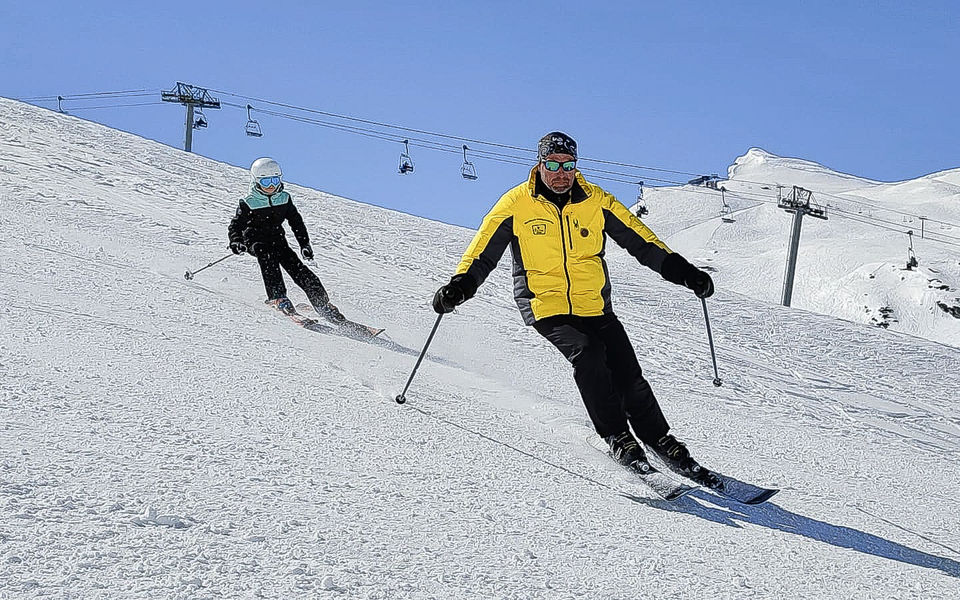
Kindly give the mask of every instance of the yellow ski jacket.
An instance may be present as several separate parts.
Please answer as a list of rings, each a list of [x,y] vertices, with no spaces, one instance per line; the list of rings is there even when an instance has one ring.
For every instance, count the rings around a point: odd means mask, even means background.
[[[469,299],[495,267],[508,244],[512,252],[515,299],[526,324],[530,325],[543,318],[558,315],[596,316],[612,313],[609,276],[604,258],[606,238],[610,237],[646,266],[661,274],[664,261],[672,252],[657,236],[612,195],[597,185],[587,182],[578,169],[571,193],[571,199],[562,209],[537,193],[538,168],[534,166],[527,181],[507,191],[485,217],[458,265],[454,278],[465,282]]]

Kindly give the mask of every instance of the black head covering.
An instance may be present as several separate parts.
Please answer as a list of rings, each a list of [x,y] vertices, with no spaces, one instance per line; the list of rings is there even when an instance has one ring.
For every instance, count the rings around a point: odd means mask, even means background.
[[[538,147],[538,160],[544,160],[546,156],[556,153],[559,154],[568,154],[577,159],[577,143],[569,136],[563,132],[555,131],[544,135],[539,142]]]

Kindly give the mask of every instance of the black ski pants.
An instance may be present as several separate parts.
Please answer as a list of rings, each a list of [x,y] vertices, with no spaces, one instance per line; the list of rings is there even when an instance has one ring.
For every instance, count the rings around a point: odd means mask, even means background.
[[[329,298],[327,293],[319,278],[305,265],[285,241],[270,244],[258,243],[254,247],[269,301],[287,296],[287,292],[280,269],[282,267],[289,275],[295,284],[304,290],[309,300],[318,310],[328,304]]]
[[[595,317],[582,317],[565,315],[543,318],[532,326],[556,347],[573,366],[575,380],[589,415],[598,434],[605,437],[626,431],[629,423],[637,437],[646,444],[654,445],[670,428],[648,383],[644,378],[633,348],[619,319],[613,313]]]

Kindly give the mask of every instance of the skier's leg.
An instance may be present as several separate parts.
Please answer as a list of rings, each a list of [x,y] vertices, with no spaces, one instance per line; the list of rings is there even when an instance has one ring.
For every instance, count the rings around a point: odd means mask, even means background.
[[[262,245],[258,247],[257,258],[267,295],[268,300],[274,300],[286,297],[286,289],[280,269],[278,258],[273,248]]]
[[[286,243],[279,249],[280,255],[280,263],[290,276],[294,283],[303,289],[312,305],[319,310],[329,304],[329,297],[319,278],[303,263],[297,255]]]
[[[561,316],[544,318],[534,324],[534,328],[557,348],[573,366],[575,380],[588,413],[598,434],[605,438],[628,431],[627,421],[617,392],[614,387],[610,371],[606,363],[607,350],[603,342],[592,335],[592,329],[587,323],[588,318]]]
[[[684,444],[668,433],[670,428],[648,383],[644,378],[631,343],[619,320],[613,315],[606,315],[597,329],[597,335],[604,341],[607,352],[607,362],[613,375],[615,386],[620,392],[626,414],[637,437],[675,470],[708,487],[716,487],[721,484],[716,475],[700,466],[692,457]]]
[[[606,362],[612,375],[615,389],[619,392],[625,413],[637,437],[646,444],[653,446],[669,431],[669,426],[647,380],[644,378],[633,347],[619,319],[614,315],[606,315],[598,318],[597,335],[604,343],[606,351]]]

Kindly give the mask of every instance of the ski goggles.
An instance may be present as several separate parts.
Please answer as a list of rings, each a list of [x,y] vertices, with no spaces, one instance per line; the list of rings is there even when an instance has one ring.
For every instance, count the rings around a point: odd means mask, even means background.
[[[543,164],[546,169],[551,172],[558,172],[561,168],[566,172],[573,171],[576,167],[576,160],[571,161],[561,162],[553,160],[544,160]]]
[[[265,188],[273,186],[278,186],[281,181],[281,176],[272,176],[270,177],[263,177],[258,180],[260,187]]]

